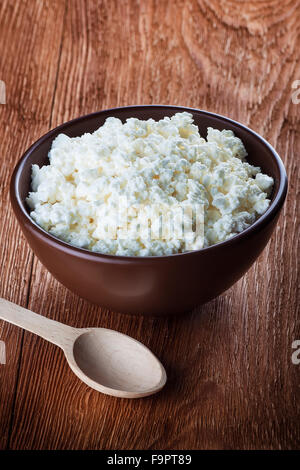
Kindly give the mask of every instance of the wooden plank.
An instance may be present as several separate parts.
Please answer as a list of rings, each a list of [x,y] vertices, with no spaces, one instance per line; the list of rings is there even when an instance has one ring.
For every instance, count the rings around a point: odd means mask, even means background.
[[[1,2],[0,11],[0,41],[1,45],[0,64],[0,79],[6,84],[6,104],[0,104],[0,130],[1,134],[0,149],[2,162],[0,168],[0,188],[1,192],[0,205],[0,235],[1,239],[0,250],[0,278],[0,296],[26,307],[29,294],[29,287],[33,258],[33,254],[25,242],[10,208],[9,195],[9,182],[14,165],[28,146],[48,129],[51,112],[59,54],[60,40],[64,7],[61,2],[44,2],[30,1],[21,2],[9,1]],[[20,363],[20,353],[23,335],[22,330],[0,321],[0,340],[5,343],[6,355],[6,365],[0,365],[0,443],[0,449],[7,448],[14,407],[16,385],[18,378]],[[56,34],[52,33],[56,27]]]
[[[67,367],[61,351],[31,334],[25,333],[10,447],[18,449],[169,449],[296,448],[300,438],[298,391],[299,369],[291,363],[292,341],[300,337],[297,304],[298,242],[296,205],[297,157],[300,151],[299,136],[299,108],[291,102],[291,84],[300,74],[297,52],[299,45],[299,2],[291,1],[256,2],[218,1],[116,1],[86,2],[82,0],[68,0],[58,77],[53,110],[53,125],[82,114],[117,105],[152,103],[178,104],[209,109],[229,116],[249,125],[269,139],[283,157],[290,177],[290,190],[287,203],[277,228],[267,248],[245,277],[222,296],[186,316],[172,319],[138,318],[116,314],[96,307],[68,292],[35,259],[28,306],[32,310],[75,326],[100,326],[113,328],[136,337],[152,349],[167,367],[168,385],[159,395],[136,401],[122,400],[101,395],[82,384]]]

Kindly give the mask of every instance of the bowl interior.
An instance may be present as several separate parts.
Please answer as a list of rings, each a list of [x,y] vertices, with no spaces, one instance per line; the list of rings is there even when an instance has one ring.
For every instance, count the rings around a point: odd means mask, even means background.
[[[198,126],[201,135],[206,138],[208,127],[212,127],[220,130],[225,129],[230,129],[242,140],[248,153],[247,159],[249,163],[261,167],[263,172],[273,177],[275,182],[271,199],[274,200],[282,183],[282,175],[284,170],[279,158],[275,157],[274,151],[270,145],[254,132],[240,124],[227,118],[204,111],[172,106],[135,106],[102,111],[75,119],[64,124],[51,131],[37,141],[25,154],[18,168],[18,177],[16,180],[16,191],[18,194],[20,202],[26,212],[30,212],[25,201],[30,190],[31,180],[31,168],[32,164],[37,164],[41,166],[49,163],[48,154],[53,140],[58,134],[63,133],[71,137],[79,136],[87,132],[93,132],[103,124],[108,116],[113,116],[119,118],[124,122],[128,117],[134,117],[145,120],[151,118],[157,120],[161,119],[165,116],[171,116],[178,112],[187,111],[193,114],[195,124]]]

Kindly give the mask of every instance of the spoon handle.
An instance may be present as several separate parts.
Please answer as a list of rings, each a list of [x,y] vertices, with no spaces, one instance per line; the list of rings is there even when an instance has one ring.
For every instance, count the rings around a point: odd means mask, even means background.
[[[0,318],[6,321],[31,332],[55,344],[64,349],[69,343],[74,341],[74,339],[78,334],[77,329],[37,314],[31,311],[4,299],[0,298]]]

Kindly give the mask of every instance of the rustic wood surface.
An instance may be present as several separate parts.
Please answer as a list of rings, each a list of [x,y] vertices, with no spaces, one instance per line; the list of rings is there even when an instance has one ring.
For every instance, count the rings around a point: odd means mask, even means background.
[[[0,104],[0,189],[0,262],[1,276],[0,295],[34,311],[77,327],[90,326],[109,327],[131,335],[149,346],[165,365],[169,379],[166,388],[156,396],[133,401],[105,396],[87,387],[71,373],[59,348],[0,320],[0,339],[6,343],[7,363],[0,366],[0,449],[296,449],[300,443],[299,366],[291,364],[292,342],[300,338],[299,319],[299,300],[297,296],[299,237],[297,214],[297,190],[300,147],[300,106],[292,103],[292,83],[300,77],[300,2],[295,0],[240,1],[234,0],[87,1],[83,0],[3,0],[0,5],[0,79],[6,83],[6,105]],[[267,248],[246,275],[223,295],[186,316],[172,319],[144,318],[117,314],[94,306],[72,294],[55,280],[38,261],[25,242],[10,208],[8,192],[10,176],[14,166],[24,150],[48,129],[77,116],[109,107],[144,103],[178,104],[206,109],[230,116],[255,129],[275,146],[285,163],[289,178],[288,198],[278,225]]]

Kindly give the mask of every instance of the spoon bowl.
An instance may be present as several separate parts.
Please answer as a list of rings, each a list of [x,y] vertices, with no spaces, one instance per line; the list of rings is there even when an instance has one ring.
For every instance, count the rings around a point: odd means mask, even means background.
[[[0,318],[34,333],[57,345],[63,350],[69,365],[74,373],[85,383],[96,390],[109,395],[126,398],[140,398],[156,393],[164,387],[167,379],[164,367],[152,352],[140,342],[124,334],[113,330],[102,328],[74,328],[34,313],[13,303],[0,298]]]
[[[112,330],[101,328],[90,328],[83,331],[74,341],[72,353],[65,352],[66,357],[72,370],[80,379],[93,388],[103,393],[120,397],[135,398],[150,395],[160,390],[166,384],[166,374],[162,365],[149,349],[139,342],[128,336]]]

